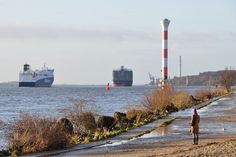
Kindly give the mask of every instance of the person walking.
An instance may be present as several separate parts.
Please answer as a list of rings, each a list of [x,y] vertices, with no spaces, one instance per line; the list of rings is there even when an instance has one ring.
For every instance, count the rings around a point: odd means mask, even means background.
[[[193,112],[193,114],[191,118],[191,127],[190,132],[192,133],[193,137],[193,143],[194,145],[196,144],[197,146],[198,142],[199,127],[200,119],[200,117],[197,112],[197,109],[194,109]]]

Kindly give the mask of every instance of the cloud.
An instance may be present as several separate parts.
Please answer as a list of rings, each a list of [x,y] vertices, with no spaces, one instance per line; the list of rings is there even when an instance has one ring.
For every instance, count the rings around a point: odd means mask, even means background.
[[[6,39],[59,39],[61,40],[66,39],[89,40],[96,40],[94,41],[102,40],[120,42],[128,40],[145,41],[152,41],[157,39],[155,38],[159,37],[159,35],[155,33],[152,32],[136,31],[124,29],[116,29],[96,28],[92,29],[84,28],[71,28],[47,27],[25,26],[0,26],[0,38]]]
[[[231,49],[236,48],[235,44],[232,44],[236,42],[236,37],[235,39],[236,32],[223,32],[215,33],[203,32],[199,33],[187,32],[181,32],[183,33],[178,33],[172,36],[171,43],[172,41],[172,47],[174,50],[189,51],[194,52],[194,51],[199,53],[202,52],[210,54],[223,48],[226,49],[233,48]]]

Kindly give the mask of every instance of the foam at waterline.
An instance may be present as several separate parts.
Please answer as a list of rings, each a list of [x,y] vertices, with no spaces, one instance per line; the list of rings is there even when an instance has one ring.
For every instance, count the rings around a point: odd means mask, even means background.
[[[129,140],[124,140],[112,143],[105,144],[101,146],[98,147],[107,147],[118,146],[129,142],[130,141],[134,140],[132,138],[131,140],[127,141]]]
[[[232,100],[232,98],[226,97],[224,98],[218,99],[222,101],[228,100]]]
[[[202,108],[197,111],[200,113],[205,112],[209,110],[209,108],[212,108],[210,107],[220,104],[218,103],[220,102],[217,101],[213,102],[205,107]]]

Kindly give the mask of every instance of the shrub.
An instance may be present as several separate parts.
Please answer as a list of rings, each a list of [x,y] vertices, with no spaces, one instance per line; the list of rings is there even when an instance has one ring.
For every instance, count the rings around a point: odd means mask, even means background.
[[[222,86],[224,86],[226,88],[227,92],[230,92],[231,90],[231,86],[235,85],[236,81],[236,75],[235,71],[231,68],[227,68],[221,73],[220,78],[221,79],[219,79]]]
[[[7,150],[2,150],[4,149],[0,150],[0,157],[10,156],[11,155],[9,151]]]
[[[183,91],[179,91],[181,92],[176,92],[173,97],[171,101],[174,105],[175,106],[179,109],[183,109],[188,108],[192,106],[192,101],[190,97],[187,92]]]
[[[94,114],[92,111],[88,111],[88,108],[86,108],[88,104],[91,101],[87,100],[81,100],[77,101],[75,99],[72,103],[71,107],[64,109],[65,118],[66,116],[72,123],[73,124],[75,133],[82,135],[80,136],[85,136],[89,133],[94,132],[96,128],[96,124],[94,116]]]
[[[10,147],[9,149],[13,152],[17,152],[26,153],[42,151],[49,150],[60,149],[66,147],[69,143],[70,136],[64,132],[62,128],[58,124],[56,120],[52,119],[39,117],[38,115],[21,114],[19,120],[18,120],[10,127],[9,128],[7,133],[7,137],[9,141]]]
[[[92,112],[83,112],[80,119],[82,126],[80,126],[84,128],[86,133],[91,133],[95,132],[96,128],[96,123],[95,118]]]
[[[152,94],[148,96],[147,95],[143,101],[143,105],[149,110],[147,111],[154,112],[156,114],[165,114],[165,113],[167,106],[171,104],[171,100],[173,95],[173,91],[171,86],[167,85],[162,88],[163,89],[158,89],[154,90]]]
[[[224,95],[228,93],[226,88],[222,87],[218,88],[217,88],[213,90],[212,95],[215,96],[220,96]]]
[[[149,119],[151,115],[145,110],[143,109],[136,109],[132,108],[128,110],[126,114],[127,117],[129,121],[137,123],[139,123],[145,120],[145,119]]]
[[[210,99],[212,96],[210,91],[208,90],[199,90],[195,92],[195,98],[201,101],[204,101]]]

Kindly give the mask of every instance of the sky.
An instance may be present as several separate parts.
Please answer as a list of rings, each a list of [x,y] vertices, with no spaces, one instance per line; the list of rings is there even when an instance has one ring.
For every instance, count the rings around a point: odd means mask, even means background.
[[[31,64],[32,69],[40,69],[46,63],[47,67],[55,69],[55,84],[102,85],[112,81],[112,70],[117,69],[122,65],[133,70],[134,78],[134,84],[136,85],[149,83],[149,72],[156,77],[160,77],[161,61],[161,30],[160,19],[167,18],[171,21],[169,27],[169,56],[168,60],[169,70],[169,76],[172,78],[179,75],[179,56],[182,56],[182,75],[196,75],[201,72],[222,70],[226,67],[236,67],[236,0],[226,0],[222,1],[218,0],[145,0],[0,0],[0,82],[18,81],[19,73],[25,63]]]

